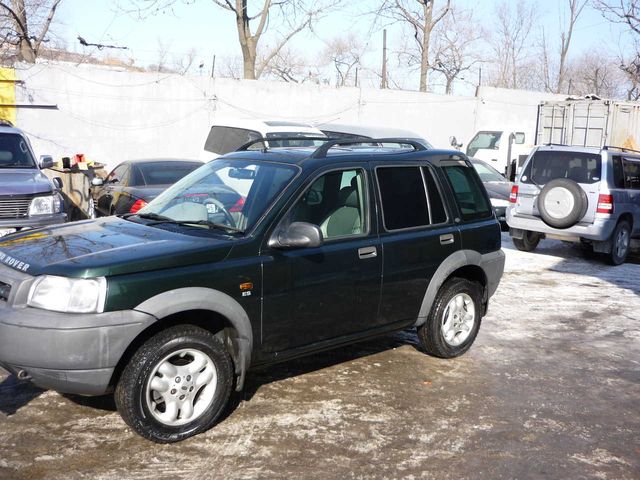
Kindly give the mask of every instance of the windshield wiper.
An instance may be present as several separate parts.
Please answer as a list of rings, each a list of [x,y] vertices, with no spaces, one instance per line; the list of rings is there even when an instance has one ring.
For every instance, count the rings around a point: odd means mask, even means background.
[[[243,233],[243,230],[232,226],[217,223],[206,220],[178,220],[153,213],[144,213],[140,214],[136,214],[141,218],[155,220],[146,224],[150,226],[153,225],[165,223],[170,223],[180,225],[202,225],[207,226],[210,228],[225,229],[234,232]]]

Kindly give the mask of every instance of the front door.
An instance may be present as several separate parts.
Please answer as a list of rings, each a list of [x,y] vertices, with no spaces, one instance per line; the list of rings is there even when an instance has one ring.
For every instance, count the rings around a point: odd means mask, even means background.
[[[320,247],[291,249],[269,249],[262,254],[266,259],[263,265],[263,307],[262,342],[264,351],[276,352],[302,347],[369,329],[374,327],[379,303],[381,279],[381,257],[378,237],[371,225],[370,201],[372,193],[366,169],[361,166],[328,171],[316,177],[281,221],[280,225],[295,222],[308,222],[319,226],[323,233],[324,241]]]

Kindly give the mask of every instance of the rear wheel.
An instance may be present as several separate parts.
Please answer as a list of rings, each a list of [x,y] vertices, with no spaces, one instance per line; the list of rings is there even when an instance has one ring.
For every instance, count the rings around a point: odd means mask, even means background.
[[[460,278],[452,278],[441,286],[426,322],[418,328],[418,336],[424,349],[428,354],[442,358],[452,358],[461,355],[469,349],[476,337],[480,327],[482,306],[482,287],[478,283]]]
[[[522,239],[514,238],[511,239],[518,250],[523,251],[529,252],[535,250],[539,243],[541,238],[541,234],[537,232],[529,231],[524,230]]]
[[[204,329],[191,325],[178,325],[158,333],[142,345],[126,366],[117,385],[114,397],[118,410],[125,422],[141,436],[158,443],[167,443],[179,441],[209,429],[220,415],[230,396],[233,380],[232,361],[221,339]]]
[[[628,221],[623,220],[618,223],[611,236],[611,251],[607,258],[610,264],[618,266],[617,265],[624,263],[629,252],[631,236],[631,227]]]

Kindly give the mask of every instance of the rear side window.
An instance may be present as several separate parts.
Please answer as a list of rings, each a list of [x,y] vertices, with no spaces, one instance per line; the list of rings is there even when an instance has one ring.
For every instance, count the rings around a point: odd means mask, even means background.
[[[613,165],[613,170],[614,184],[615,188],[625,189],[625,178],[623,166],[622,162],[622,158],[618,156],[614,156],[612,161]]]
[[[492,211],[484,193],[484,189],[478,176],[473,167],[468,166],[463,162],[456,162],[455,164],[443,165],[443,169],[456,198],[461,215],[464,220],[471,220],[491,217]]]
[[[261,138],[260,133],[256,131],[231,127],[213,126],[206,140],[204,150],[221,155],[235,151],[241,146],[253,140]]]
[[[563,178],[568,178],[578,183],[591,184],[600,181],[601,177],[601,158],[599,154],[593,154],[580,152],[560,151],[537,151],[530,159],[521,177],[523,183],[543,185],[554,179]]]
[[[396,230],[429,225],[429,215],[426,194],[421,172],[419,167],[382,167],[377,169],[377,177],[380,190],[385,230]]]
[[[625,183],[626,188],[631,189],[640,189],[640,161],[631,161],[627,159],[623,159],[623,164]]]
[[[433,177],[433,173],[429,168],[423,167],[423,171],[428,193],[429,204],[431,215],[431,224],[438,224],[447,222],[447,216],[440,192]]]
[[[145,163],[139,165],[141,181],[138,185],[166,185],[173,184],[202,165],[198,163],[166,162],[161,163]]]

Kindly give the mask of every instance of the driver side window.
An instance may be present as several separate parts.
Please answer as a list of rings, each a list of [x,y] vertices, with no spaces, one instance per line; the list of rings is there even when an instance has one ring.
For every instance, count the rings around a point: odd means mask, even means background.
[[[361,235],[367,232],[366,198],[365,191],[364,171],[360,169],[352,169],[328,172],[315,180],[292,209],[290,216],[290,222],[306,222],[319,226],[325,239],[337,238]]]

